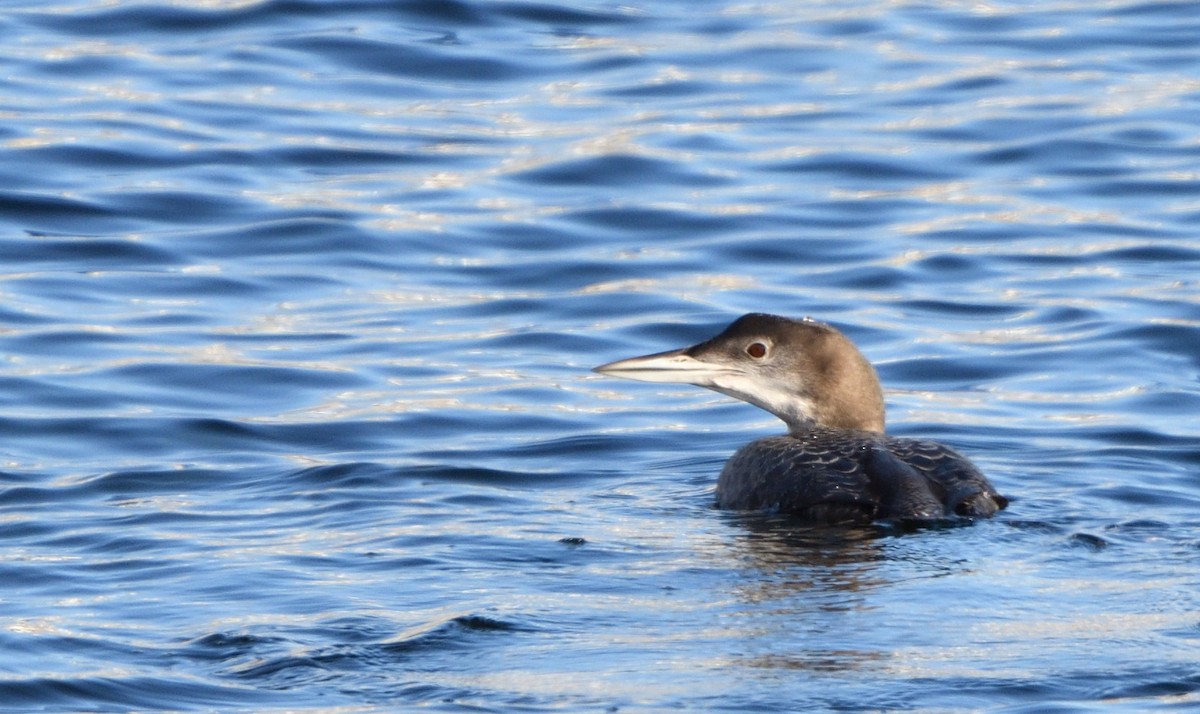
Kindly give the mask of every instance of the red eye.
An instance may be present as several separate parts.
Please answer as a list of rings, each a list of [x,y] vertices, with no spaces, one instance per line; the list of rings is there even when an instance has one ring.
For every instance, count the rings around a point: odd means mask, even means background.
[[[753,358],[760,359],[766,355],[767,349],[765,345],[756,341],[746,347],[746,353]]]

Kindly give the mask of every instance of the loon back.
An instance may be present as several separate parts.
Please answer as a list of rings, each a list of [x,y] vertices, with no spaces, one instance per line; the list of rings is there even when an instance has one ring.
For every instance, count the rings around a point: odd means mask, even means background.
[[[804,435],[787,435],[759,439],[740,448],[724,465],[715,491],[719,508],[742,510],[764,510],[787,513],[810,520],[834,523],[866,523],[882,519],[924,520],[951,517],[988,517],[1007,506],[1007,499],[999,495],[979,470],[954,450],[933,441],[881,436],[863,432],[817,428]]]
[[[956,516],[989,517],[1008,503],[969,460],[947,447],[932,441],[885,436],[883,394],[875,370],[847,337],[826,323],[754,313],[741,317],[715,337],[690,347],[617,361],[594,368],[599,373],[641,381],[694,384],[726,394],[768,410],[786,423],[790,434],[757,440],[739,449],[724,466],[716,490],[718,507],[742,510],[774,510],[824,522],[868,522],[878,519],[937,519]]]

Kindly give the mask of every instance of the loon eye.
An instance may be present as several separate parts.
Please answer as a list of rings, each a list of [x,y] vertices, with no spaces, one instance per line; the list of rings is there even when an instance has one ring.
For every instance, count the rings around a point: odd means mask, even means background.
[[[755,359],[761,359],[767,354],[767,348],[762,342],[754,342],[747,346],[745,352],[751,357]]]

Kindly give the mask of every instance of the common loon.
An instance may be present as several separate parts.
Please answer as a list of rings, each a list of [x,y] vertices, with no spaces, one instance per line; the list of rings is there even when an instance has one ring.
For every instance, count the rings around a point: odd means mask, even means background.
[[[989,517],[1009,503],[969,460],[944,445],[928,440],[887,436],[884,432],[884,399],[876,371],[849,339],[832,326],[808,317],[800,320],[753,312],[737,319],[718,335],[695,346],[612,362],[595,368],[597,373],[640,381],[700,385],[770,411],[788,425],[789,434],[758,439],[738,449],[723,467],[716,489],[717,506],[724,509],[778,511],[814,521],[864,523],[880,520],[927,520],[951,517]]]

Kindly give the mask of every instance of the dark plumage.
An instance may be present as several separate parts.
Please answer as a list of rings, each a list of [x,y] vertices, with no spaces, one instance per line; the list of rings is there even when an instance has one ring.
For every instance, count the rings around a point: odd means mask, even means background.
[[[885,436],[883,394],[873,367],[840,331],[813,319],[796,320],[758,313],[742,316],[716,337],[691,347],[618,361],[597,367],[596,372],[643,381],[687,383],[709,388],[757,405],[780,417],[789,426],[789,434],[756,440],[737,450],[724,466],[716,488],[718,507],[743,510],[774,510],[823,522],[868,522],[879,519],[938,519],[955,516],[988,517],[1008,504],[969,460],[935,441]]]

